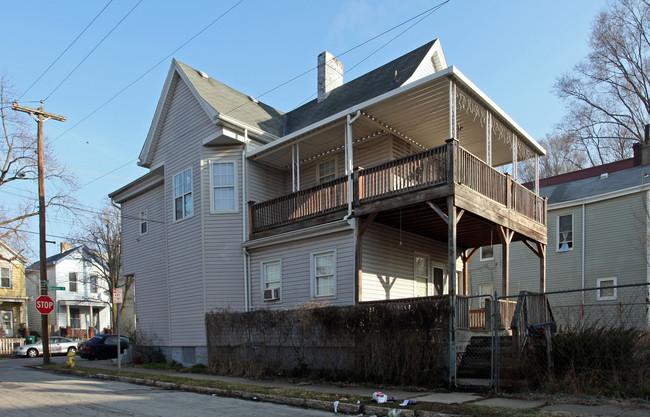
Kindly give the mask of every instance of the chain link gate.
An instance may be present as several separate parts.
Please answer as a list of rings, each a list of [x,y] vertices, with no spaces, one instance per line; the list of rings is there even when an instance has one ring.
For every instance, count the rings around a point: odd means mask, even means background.
[[[454,385],[458,388],[496,389],[498,380],[499,324],[499,309],[495,307],[495,296],[487,294],[472,296],[457,296],[455,308],[455,360]]]

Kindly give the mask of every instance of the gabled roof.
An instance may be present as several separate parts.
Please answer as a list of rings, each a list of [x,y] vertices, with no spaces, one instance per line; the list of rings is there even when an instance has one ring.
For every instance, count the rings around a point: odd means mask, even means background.
[[[81,245],[68,250],[46,258],[46,267],[48,268],[57,264],[74,253],[81,250],[84,256],[88,257],[92,257],[95,261],[99,262],[99,260],[95,254],[87,248],[85,246]],[[40,260],[32,264],[27,268],[27,272],[34,272],[40,270]]]
[[[236,122],[241,126],[251,128],[253,134],[263,135],[267,134],[272,138],[279,136],[282,132],[283,126],[283,113],[218,81],[211,78],[201,71],[196,70],[174,59],[171,64],[165,84],[159,100],[151,126],[139,158],[139,165],[146,167],[150,166],[159,136],[171,103],[171,98],[179,82],[184,82],[203,109],[209,120],[216,124],[225,119]]]
[[[635,166],[632,158],[625,160],[572,172],[540,180],[540,196],[547,197],[549,205],[558,204],[610,195],[644,185],[648,181],[644,181],[644,175],[650,171],[648,166],[639,165]]]
[[[11,257],[14,258],[14,257],[19,261],[23,263],[23,264],[27,262],[27,258],[26,258],[19,252],[14,249],[3,241],[0,241],[0,250],[4,250],[11,254]]]
[[[416,71],[421,68],[423,63],[430,63],[433,69],[434,64],[431,60],[434,54],[438,53],[437,57],[442,67],[446,67],[446,62],[440,46],[440,42],[436,39],[374,70],[346,83],[331,91],[327,98],[319,103],[317,98],[285,115],[286,125],[283,135],[289,134],[350,107],[400,87],[410,81]]]

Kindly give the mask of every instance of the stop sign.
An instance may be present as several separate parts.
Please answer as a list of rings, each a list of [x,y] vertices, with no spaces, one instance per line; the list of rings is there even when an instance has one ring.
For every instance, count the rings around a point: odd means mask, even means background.
[[[39,297],[36,301],[36,309],[42,314],[47,314],[51,313],[54,307],[54,305],[53,300],[48,296],[44,295]]]

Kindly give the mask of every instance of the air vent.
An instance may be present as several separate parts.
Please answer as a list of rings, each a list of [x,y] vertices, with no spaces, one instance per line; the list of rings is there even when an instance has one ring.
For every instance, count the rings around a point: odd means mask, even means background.
[[[604,173],[600,175],[601,180],[602,179],[604,179],[608,178],[608,173]]]
[[[264,301],[270,301],[279,300],[280,290],[279,288],[275,288],[271,289],[268,289],[264,290]]]
[[[199,71],[199,74],[202,78],[207,79],[209,78],[208,74],[203,71]]]

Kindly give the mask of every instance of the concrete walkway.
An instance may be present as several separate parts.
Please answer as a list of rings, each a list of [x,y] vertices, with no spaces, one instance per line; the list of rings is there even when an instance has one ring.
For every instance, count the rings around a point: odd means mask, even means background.
[[[381,405],[399,409],[399,404],[405,400],[443,404],[463,404],[482,407],[499,408],[510,410],[508,415],[515,415],[516,410],[526,410],[539,409],[539,415],[566,416],[593,416],[650,417],[650,403],[646,404],[611,401],[605,404],[597,405],[589,405],[561,402],[550,397],[532,400],[525,400],[503,396],[499,397],[487,392],[453,392],[445,393],[417,392],[388,389],[384,390],[360,387],[338,387],[330,385],[325,385],[302,383],[295,384],[287,381],[265,380],[259,380],[203,374],[195,374],[139,368],[126,366],[121,369],[126,372],[142,374],[144,380],[148,374],[166,375],[201,380],[213,380],[257,386],[296,389],[336,394],[342,397],[349,396],[357,396],[371,399],[374,391],[380,391],[386,394],[389,398],[394,397],[395,402]],[[91,368],[117,370],[117,366],[108,361],[89,361],[77,359],[77,365]],[[380,415],[387,415],[381,410],[373,410],[372,414]],[[405,413],[401,415],[417,415],[413,412]],[[369,415],[367,410],[363,410],[365,415]]]

